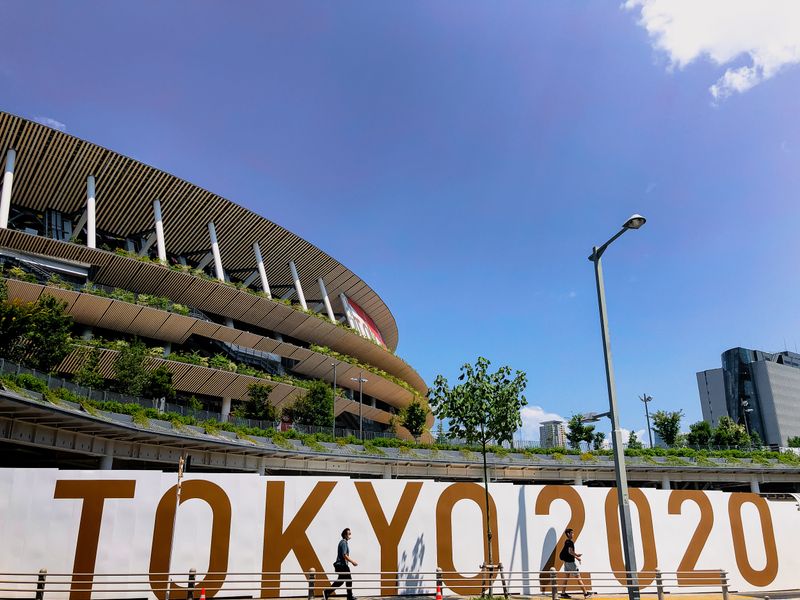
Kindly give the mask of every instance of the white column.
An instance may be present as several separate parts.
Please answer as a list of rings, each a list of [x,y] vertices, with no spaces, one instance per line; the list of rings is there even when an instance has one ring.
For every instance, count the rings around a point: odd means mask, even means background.
[[[153,209],[154,213],[156,237],[158,257],[161,262],[167,264],[167,259],[165,245],[164,231],[163,227],[162,214],[160,201],[157,199],[153,201]]]
[[[221,414],[221,418],[224,423],[228,420],[231,410],[231,398],[225,396],[222,400]]]
[[[581,475],[579,474],[574,477],[573,485],[576,486],[582,486],[583,484],[583,480]]]
[[[337,323],[335,317],[325,285],[323,279],[318,277],[318,282],[322,296],[323,301],[328,315],[330,319],[333,323]]]
[[[253,242],[253,249],[257,263],[257,268],[261,283],[263,292],[271,299],[272,297],[266,273],[262,256],[258,242]]]
[[[669,478],[669,475],[665,474],[662,477],[662,489],[663,489],[667,490],[671,488],[671,482]]]
[[[750,484],[751,492],[757,494],[761,493],[760,492],[760,486],[759,482],[756,478],[752,478]]]
[[[350,328],[355,329],[355,325],[352,318],[350,312],[346,308],[348,303],[346,297],[344,293],[340,293],[340,299],[345,310],[344,311]]]
[[[111,470],[113,466],[114,440],[107,440],[106,442],[105,455],[101,457],[100,468],[102,470]]]
[[[294,261],[290,261],[289,265],[295,288],[297,294],[301,305],[304,310],[308,310],[307,304],[304,296],[299,277]]]
[[[87,210],[87,221],[86,225],[87,229],[87,247],[92,248],[96,248],[96,207],[95,180],[94,176],[89,176],[87,179],[87,202],[86,206]]]
[[[7,228],[10,210],[15,158],[15,150],[11,149],[7,150],[5,169],[3,178],[2,189],[0,193],[0,228]]]
[[[215,227],[213,222],[208,222],[208,228],[211,244],[211,249],[215,266],[216,277],[221,281],[225,281],[224,271],[223,270],[217,237]]]

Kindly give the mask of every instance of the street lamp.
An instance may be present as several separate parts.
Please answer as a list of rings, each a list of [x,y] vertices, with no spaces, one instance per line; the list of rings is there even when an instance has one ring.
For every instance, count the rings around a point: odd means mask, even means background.
[[[750,432],[748,420],[748,413],[753,412],[754,408],[749,408],[749,401],[742,397],[740,401],[742,410],[742,415],[746,430],[747,436],[750,441]]]
[[[363,371],[359,371],[359,378],[351,378],[352,381],[357,381],[359,384],[359,439],[363,442],[363,383],[368,382],[368,380],[363,377]]]
[[[629,600],[639,600],[640,594],[637,583],[635,550],[633,540],[626,469],[617,409],[616,394],[606,310],[605,294],[602,271],[601,256],[613,242],[630,229],[638,229],[647,221],[642,215],[634,214],[623,225],[619,232],[599,247],[594,246],[589,259],[594,265],[604,355],[609,407],[608,415],[611,421],[612,429],[611,433],[622,540],[623,557],[627,574],[626,580]]]
[[[650,448],[654,447],[653,446],[652,432],[651,430],[649,412],[648,408],[648,404],[653,398],[645,393],[639,399],[644,403],[646,415],[647,427]]]
[[[333,362],[331,365],[333,369],[333,402],[332,415],[333,419],[332,426],[332,435],[335,441],[335,431],[336,409],[336,405],[335,407],[336,399],[336,390],[337,382],[336,375],[337,363]]]

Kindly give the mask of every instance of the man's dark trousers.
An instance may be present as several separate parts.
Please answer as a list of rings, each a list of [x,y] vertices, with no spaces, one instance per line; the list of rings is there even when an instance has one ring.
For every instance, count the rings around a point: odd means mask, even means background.
[[[335,588],[340,586],[344,583],[346,583],[347,595],[348,600],[354,600],[352,588],[352,579],[349,566],[345,564],[343,565],[335,565],[335,570],[339,575],[338,579],[331,585],[331,588]]]

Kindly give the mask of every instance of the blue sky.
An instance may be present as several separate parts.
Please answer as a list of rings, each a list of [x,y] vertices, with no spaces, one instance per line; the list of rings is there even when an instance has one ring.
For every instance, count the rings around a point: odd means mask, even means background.
[[[430,382],[439,372],[454,378],[460,365],[481,355],[529,373],[525,438],[542,416],[603,409],[607,405],[592,267],[587,258],[593,244],[604,242],[632,212],[646,215],[647,226],[620,239],[604,256],[612,341],[623,427],[643,430],[642,392],[654,396],[651,409],[684,409],[685,426],[701,417],[694,372],[719,366],[721,351],[739,345],[775,351],[800,345],[797,242],[800,133],[797,105],[800,79],[797,19],[786,18],[791,4],[775,3],[775,14],[765,16],[752,2],[558,2],[364,2],[2,2],[5,47],[0,56],[0,109],[52,124],[180,176],[250,208],[310,240],[358,273],[382,296],[395,314],[400,330],[399,352]]]

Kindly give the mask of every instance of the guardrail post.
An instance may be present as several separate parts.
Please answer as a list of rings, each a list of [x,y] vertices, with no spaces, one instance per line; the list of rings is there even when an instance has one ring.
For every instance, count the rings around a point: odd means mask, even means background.
[[[550,571],[551,595],[551,600],[556,600],[557,596],[557,573],[555,568],[551,566]]]
[[[315,569],[313,567],[309,569],[308,577],[308,581],[309,585],[308,590],[308,594],[307,596],[308,600],[311,600],[314,596],[315,579],[316,573]]]
[[[506,581],[502,563],[498,563],[498,573],[499,573],[503,590],[504,598],[508,600],[509,594],[509,587]]]
[[[194,596],[194,592],[196,577],[196,568],[190,568],[187,586],[187,600],[193,600]]]
[[[720,570],[721,585],[722,595],[723,600],[729,600],[729,587],[728,582],[727,571],[724,570]]]
[[[436,589],[437,599],[439,594],[443,589],[442,569],[437,566],[436,571]]]
[[[664,590],[662,574],[660,569],[655,569],[655,578],[657,593],[658,600],[664,600]]]
[[[39,569],[39,571],[36,588],[35,600],[43,600],[44,596],[45,582],[46,581],[47,569]]]

